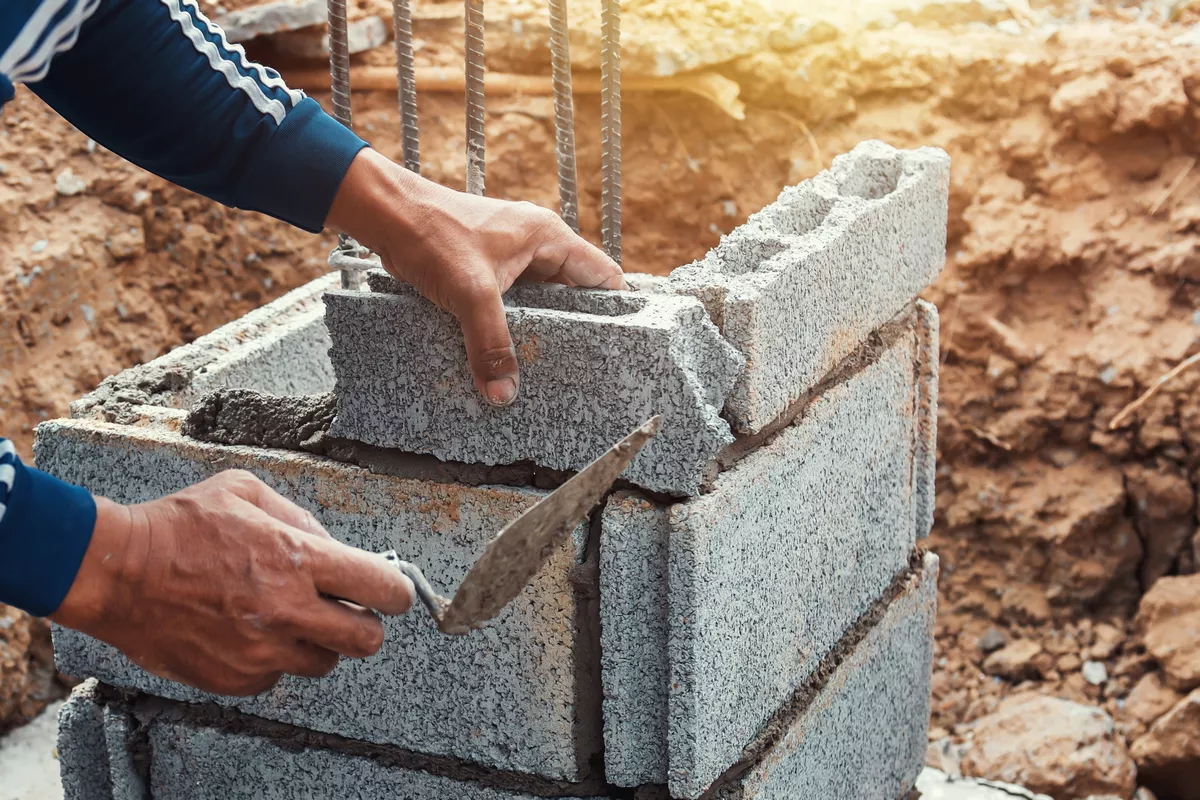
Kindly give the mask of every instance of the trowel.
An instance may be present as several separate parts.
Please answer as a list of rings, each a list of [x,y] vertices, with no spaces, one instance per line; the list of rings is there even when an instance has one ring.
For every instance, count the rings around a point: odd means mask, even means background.
[[[605,453],[502,529],[467,573],[454,596],[450,600],[437,593],[419,567],[400,559],[394,550],[382,554],[413,582],[417,595],[444,634],[461,635],[477,629],[498,615],[507,604],[515,599],[576,527],[583,522],[650,438],[658,431],[662,417],[656,415],[644,423]]]

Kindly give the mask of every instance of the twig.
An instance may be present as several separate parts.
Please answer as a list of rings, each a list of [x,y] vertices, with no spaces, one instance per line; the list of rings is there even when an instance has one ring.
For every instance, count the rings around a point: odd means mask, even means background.
[[[777,109],[770,109],[774,113],[797,126],[804,135],[811,148],[819,170],[824,168],[824,163],[820,148],[814,136],[809,128],[804,121],[781,110]]]
[[[1172,182],[1166,191],[1149,212],[1150,216],[1155,216],[1164,204],[1179,187],[1200,161],[1200,156],[1192,159],[1190,164],[1180,172]]]
[[[1135,400],[1123,408],[1112,420],[1107,427],[1111,431],[1119,427],[1135,412],[1142,407],[1168,383],[1189,368],[1200,363],[1200,351],[1184,360],[1158,379],[1154,384]]]
[[[1012,452],[1012,446],[1002,440],[994,434],[989,431],[973,426],[965,426],[967,431],[981,439],[1006,452]]]

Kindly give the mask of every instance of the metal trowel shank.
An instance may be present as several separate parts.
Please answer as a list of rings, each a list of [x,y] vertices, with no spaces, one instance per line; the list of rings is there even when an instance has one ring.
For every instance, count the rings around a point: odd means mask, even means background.
[[[662,418],[655,415],[604,454],[506,526],[492,541],[469,571],[452,599],[448,600],[436,593],[417,565],[400,560],[394,551],[384,554],[413,581],[419,598],[446,634],[465,634],[497,616],[506,605],[516,598],[573,530],[583,522],[646,443],[658,430]]]

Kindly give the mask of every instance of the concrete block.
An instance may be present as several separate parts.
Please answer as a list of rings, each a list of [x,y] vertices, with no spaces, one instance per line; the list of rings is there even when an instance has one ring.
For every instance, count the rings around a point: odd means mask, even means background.
[[[97,682],[91,679],[76,687],[60,710],[57,745],[64,800],[112,800],[112,787],[110,779],[103,708],[96,698]]]
[[[297,30],[308,27],[325,24],[327,20],[327,0],[279,0],[237,10],[217,18],[216,23],[224,32],[229,42],[243,42],[259,36]]]
[[[137,723],[128,713],[113,707],[105,707],[103,711],[104,734],[113,800],[144,800],[148,797],[146,781],[138,764],[139,757],[143,761],[149,757],[148,751],[140,753],[136,735]]]
[[[140,422],[155,409],[186,409],[209,392],[228,387],[246,388],[277,395],[317,394],[332,391],[334,380],[328,356],[329,340],[323,321],[323,294],[337,282],[337,275],[321,277],[161,357],[105,379],[97,389],[71,404],[71,416],[129,423]]]
[[[825,390],[792,425],[721,474],[710,494],[664,508],[633,495],[613,497],[603,514],[601,542],[601,623],[607,775],[616,784],[629,786],[668,779],[673,797],[696,798],[737,759],[769,717],[815,670],[827,654],[907,564],[917,536],[913,473],[919,450],[915,364],[920,349],[914,321],[909,317],[864,367]],[[670,615],[667,626],[655,622],[666,607]]]
[[[588,693],[600,683],[592,670],[587,596],[595,593],[594,564],[583,564],[588,531],[581,526],[520,597],[488,627],[465,637],[445,637],[422,611],[385,621],[387,636],[383,651],[368,660],[346,660],[324,680],[287,678],[270,692],[251,699],[210,697],[143,672],[110,647],[73,631],[55,630],[58,668],[69,675],[98,677],[106,683],[185,701],[214,701],[256,716],[330,733],[562,780],[577,780],[599,746],[600,723]],[[201,443],[161,428],[124,426],[85,420],[66,420],[40,425],[35,446],[39,468],[120,502],[143,502],[188,486],[225,469],[246,468],[288,498],[309,510],[341,541],[373,551],[395,548],[402,556],[421,565],[433,583],[450,594],[496,532],[545,494],[536,490],[505,487],[467,487],[372,474],[363,469],[303,453]]]
[[[623,477],[647,489],[678,495],[697,494],[719,451],[733,440],[719,410],[742,365],[741,357],[720,337],[698,301],[672,295],[575,289],[553,284],[521,285],[506,295],[508,321],[523,375],[518,399],[506,408],[491,408],[478,395],[471,380],[460,327],[454,318],[399,283],[374,275],[374,292],[332,291],[326,296],[327,322],[331,334],[338,409],[330,434],[381,447],[433,455],[444,460],[493,465],[526,461],[557,470],[579,470],[655,413],[665,417],[661,430],[629,467]]]
[[[848,653],[840,654],[840,664],[796,707],[792,721],[782,719],[765,736],[773,741],[748,770],[713,794],[722,800],[822,800],[853,797],[857,800],[893,800],[907,796],[922,771],[927,744],[938,565],[937,556],[926,554],[919,569],[907,579],[901,594],[889,603],[867,633]]]
[[[949,188],[949,159],[943,151],[929,148],[901,152],[879,141],[867,141],[835,160],[831,169],[782,192],[776,202],[753,215],[701,260],[674,270],[668,283],[674,291],[701,299],[726,340],[746,357],[746,369],[726,401],[725,414],[738,433],[756,433],[812,389],[873,331],[908,305],[938,274],[944,262]]]
[[[935,512],[936,467],[939,369],[940,365],[939,316],[936,306],[923,300],[915,304],[919,344],[917,385],[918,395],[918,445],[914,473],[914,493],[916,508],[916,527],[918,540],[927,537],[933,525]]]
[[[330,57],[329,34],[322,28],[310,30],[304,30],[281,33],[273,37],[275,48],[280,52],[296,58],[307,59],[324,59]],[[388,24],[379,16],[368,16],[347,24],[347,46],[349,54],[355,54],[379,47],[387,43],[389,34]]]
[[[384,800],[542,800],[526,792],[485,786],[465,780],[384,764],[373,759],[330,750],[292,748],[259,736],[193,726],[181,721],[152,721],[149,734],[152,751],[151,781],[154,798],[177,800],[299,800],[356,797]]]

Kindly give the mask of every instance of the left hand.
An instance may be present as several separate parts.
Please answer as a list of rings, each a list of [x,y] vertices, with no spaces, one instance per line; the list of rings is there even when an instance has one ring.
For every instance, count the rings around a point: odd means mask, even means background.
[[[519,386],[518,366],[501,297],[518,278],[593,288],[627,289],[620,267],[596,247],[577,235],[553,212],[530,203],[499,200],[457,192],[415,175],[368,148],[355,158],[335,198],[326,225],[351,236],[378,254],[389,273],[413,285],[423,296],[456,316],[462,328],[475,385],[491,404],[506,405],[515,400]]]

